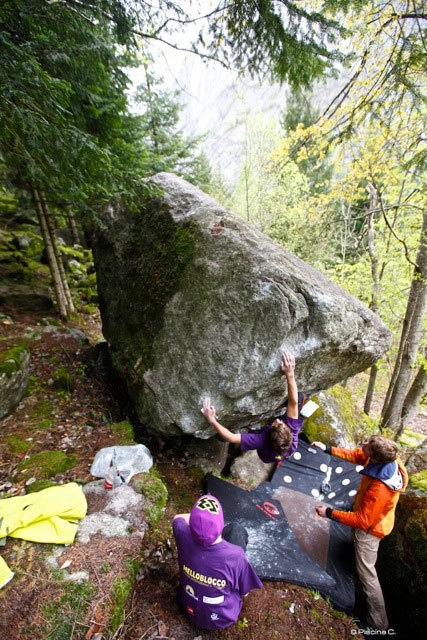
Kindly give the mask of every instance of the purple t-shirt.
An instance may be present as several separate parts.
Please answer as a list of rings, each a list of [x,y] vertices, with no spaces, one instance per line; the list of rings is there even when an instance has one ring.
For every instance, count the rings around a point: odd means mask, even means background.
[[[289,457],[294,453],[298,445],[298,436],[303,424],[303,418],[290,418],[285,414],[279,418],[290,428],[292,436],[291,448],[279,454],[272,449],[268,443],[268,434],[271,428],[271,423],[262,428],[260,432],[241,434],[241,441],[240,445],[242,451],[246,451],[256,449],[261,460],[266,463],[273,463]]]
[[[193,624],[208,630],[228,627],[237,620],[242,606],[242,597],[253,589],[263,587],[262,583],[249,563],[242,548],[224,540],[206,547],[197,544],[192,537],[189,527],[183,518],[176,518],[173,522],[173,530],[177,546],[180,576],[179,583],[179,599],[186,615]]]

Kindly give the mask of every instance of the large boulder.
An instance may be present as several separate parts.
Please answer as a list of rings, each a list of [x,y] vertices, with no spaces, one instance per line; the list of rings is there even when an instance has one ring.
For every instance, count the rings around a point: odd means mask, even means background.
[[[160,173],[150,179],[151,195],[145,196],[139,211],[130,211],[120,205],[110,205],[103,219],[103,228],[95,231],[92,243],[97,274],[99,301],[104,335],[108,343],[114,365],[124,379],[140,419],[153,432],[171,435],[183,432],[205,439],[214,434],[200,412],[203,397],[210,396],[222,422],[237,429],[267,418],[280,411],[287,396],[286,381],[279,371],[281,353],[287,349],[297,357],[296,376],[299,388],[311,393],[331,386],[369,367],[386,351],[390,343],[390,332],[380,319],[364,305],[326,277],[235,216],[194,186],[172,174]]]

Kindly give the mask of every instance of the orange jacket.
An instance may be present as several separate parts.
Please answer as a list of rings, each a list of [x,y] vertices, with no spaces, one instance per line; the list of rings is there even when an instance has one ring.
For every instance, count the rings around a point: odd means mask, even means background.
[[[402,462],[398,459],[398,469],[402,477],[403,484],[400,490],[393,490],[381,480],[367,475],[362,475],[360,484],[353,505],[353,511],[346,512],[333,509],[330,517],[344,524],[361,529],[379,538],[383,538],[393,530],[396,506],[401,492],[405,491],[408,481],[408,474]],[[350,450],[337,447],[330,447],[333,455],[365,467],[370,462],[370,458],[364,454],[363,449]]]

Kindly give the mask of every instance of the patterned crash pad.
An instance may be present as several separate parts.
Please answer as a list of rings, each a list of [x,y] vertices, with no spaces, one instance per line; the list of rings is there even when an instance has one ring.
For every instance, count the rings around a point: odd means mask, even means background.
[[[247,555],[250,562],[261,579],[285,581],[318,590],[324,597],[328,597],[336,608],[349,612],[353,609],[355,596],[354,586],[352,529],[339,523],[316,515],[314,506],[321,502],[341,510],[350,510],[360,479],[356,466],[319,450],[300,440],[299,447],[291,459],[283,461],[276,469],[270,481],[261,483],[255,490],[247,491],[212,475],[206,477],[207,490],[218,498],[223,506],[225,522],[239,522],[247,529],[249,536]]]

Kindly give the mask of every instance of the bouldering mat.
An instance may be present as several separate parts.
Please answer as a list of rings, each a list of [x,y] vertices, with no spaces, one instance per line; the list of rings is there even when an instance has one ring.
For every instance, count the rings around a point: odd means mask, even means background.
[[[292,459],[283,461],[273,474],[271,481],[261,483],[257,488],[251,491],[246,491],[212,475],[206,477],[206,489],[219,499],[223,507],[226,522],[239,522],[247,529],[249,536],[247,556],[260,578],[266,580],[281,580],[318,590],[324,597],[329,597],[333,605],[338,609],[349,612],[353,609],[355,596],[354,587],[352,529],[334,521],[315,515],[315,504],[322,502],[338,509],[350,509],[360,480],[355,465],[329,455],[301,441]]]

